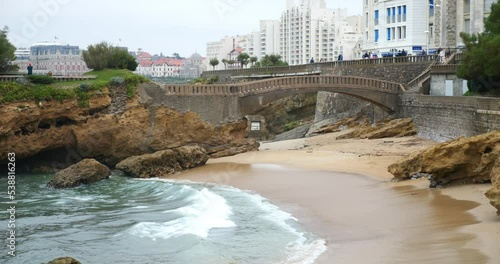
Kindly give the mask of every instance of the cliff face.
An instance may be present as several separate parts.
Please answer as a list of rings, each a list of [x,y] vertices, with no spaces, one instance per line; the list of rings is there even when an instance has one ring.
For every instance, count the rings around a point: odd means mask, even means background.
[[[36,166],[43,160],[43,166],[64,168],[84,158],[94,158],[112,167],[123,159],[133,156],[145,154],[195,143],[204,147],[208,153],[216,156],[219,152],[231,155],[254,149],[259,146],[253,141],[245,139],[247,122],[244,120],[219,126],[215,126],[200,119],[197,114],[192,112],[180,113],[172,109],[160,107],[152,107],[139,103],[137,99],[128,100],[121,114],[107,114],[112,105],[113,98],[105,96],[90,99],[89,108],[80,108],[77,101],[31,103],[27,102],[13,103],[0,106],[0,147],[0,163],[6,162],[7,153],[12,152],[16,153],[17,160],[28,159],[24,164],[32,164]]]
[[[402,180],[409,179],[417,173],[426,173],[432,175],[432,180],[439,184],[446,184],[454,182],[465,183],[481,183],[490,181],[491,177],[491,173],[496,160],[500,157],[500,131],[497,131],[469,138],[459,138],[455,140],[436,145],[420,153],[415,154],[388,167],[389,172],[393,174],[395,180]]]

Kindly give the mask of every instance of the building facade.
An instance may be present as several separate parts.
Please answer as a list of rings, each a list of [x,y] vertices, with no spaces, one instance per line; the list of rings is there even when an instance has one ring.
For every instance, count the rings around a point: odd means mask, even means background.
[[[498,0],[430,0],[430,7],[435,6],[434,16],[431,21],[435,33],[437,37],[434,40],[433,45],[437,47],[449,47],[451,48],[464,46],[460,36],[460,32],[471,33],[480,33],[484,31],[484,21],[490,14],[492,4],[498,2]]]
[[[313,61],[333,61],[338,59],[339,55],[343,55],[343,59],[353,59],[355,55],[353,51],[362,35],[362,28],[359,24],[360,18],[347,20],[347,9],[327,9],[325,0],[303,0],[298,2],[293,0],[287,0],[287,10],[282,13],[280,24],[280,56],[291,65],[304,64]],[[349,25],[356,20],[358,24]]]
[[[364,50],[374,53],[387,54],[397,50],[405,49],[410,54],[417,55],[424,51],[432,53],[439,48],[452,49],[463,46],[460,34],[461,32],[472,33],[480,33],[484,31],[484,21],[491,11],[491,4],[498,0],[427,0],[423,1],[401,0],[363,0],[363,14],[366,26],[363,42]]]
[[[409,54],[421,54],[423,50],[429,49],[435,35],[432,29],[430,7],[426,1],[400,0],[389,0],[385,1],[371,0],[363,0],[363,11],[365,23],[364,46],[364,51],[381,56],[394,55],[397,51],[404,50]]]
[[[23,73],[27,73],[27,68],[28,64],[33,65],[33,74],[46,74],[51,71],[53,75],[64,76],[79,76],[89,71],[86,64],[83,59],[82,54],[82,50],[77,46],[64,45],[59,43],[47,42],[40,42],[32,45],[29,49],[29,57],[25,56],[28,54],[26,51],[18,50],[17,58],[14,64],[18,65],[20,69],[19,71]]]

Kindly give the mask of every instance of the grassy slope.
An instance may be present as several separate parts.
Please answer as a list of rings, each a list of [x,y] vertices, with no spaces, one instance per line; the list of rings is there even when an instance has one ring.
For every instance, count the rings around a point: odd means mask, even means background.
[[[111,70],[107,69],[102,71],[93,71],[86,74],[96,76],[97,78],[93,80],[62,82],[56,82],[50,85],[32,84],[24,85],[12,82],[0,83],[0,104],[19,101],[29,101],[34,100],[38,101],[47,100],[57,100],[61,101],[67,99],[74,99],[78,98],[81,102],[81,106],[85,107],[87,99],[98,91],[103,92],[103,89],[109,86],[109,81],[114,77],[121,77],[125,79],[125,83],[129,97],[133,97],[135,93],[135,87],[140,83],[148,81],[144,77],[133,74],[131,71],[125,70]],[[88,84],[89,88],[84,90],[80,89],[80,85],[84,83]]]

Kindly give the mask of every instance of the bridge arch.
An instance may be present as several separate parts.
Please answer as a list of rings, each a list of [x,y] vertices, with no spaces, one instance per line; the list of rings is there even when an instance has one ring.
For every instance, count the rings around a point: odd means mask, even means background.
[[[190,85],[164,85],[161,92],[153,89],[140,89],[140,93],[144,100],[149,101],[153,105],[159,105],[172,107],[180,111],[190,111],[197,112],[203,119],[216,124],[223,121],[241,117],[256,112],[268,103],[284,97],[302,93],[324,91],[340,93],[356,97],[374,104],[389,112],[395,112],[400,99],[399,94],[404,91],[402,84],[374,79],[348,76],[296,76],[292,77],[278,78],[242,83],[207,85],[200,84]]]
[[[349,95],[369,102],[380,107],[388,112],[392,112],[396,110],[397,104],[399,99],[399,95],[403,90],[402,85],[396,83],[367,78],[354,77],[348,76],[308,76],[304,77],[292,77],[266,80],[247,83],[239,85],[238,89],[239,105],[240,114],[245,115],[254,113],[261,109],[265,105],[271,102],[279,99],[297,94],[322,91],[333,92]]]

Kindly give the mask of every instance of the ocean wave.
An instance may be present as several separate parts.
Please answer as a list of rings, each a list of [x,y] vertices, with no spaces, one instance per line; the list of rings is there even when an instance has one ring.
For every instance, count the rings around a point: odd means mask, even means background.
[[[312,264],[320,255],[326,251],[327,248],[325,239],[312,238],[311,236],[299,231],[293,227],[287,222],[291,221],[298,222],[298,220],[289,213],[283,211],[278,207],[272,204],[265,198],[257,194],[250,194],[237,189],[237,190],[248,195],[250,200],[257,206],[266,212],[266,213],[263,217],[298,237],[297,239],[287,245],[287,255],[286,260],[275,264]]]
[[[205,188],[199,191],[197,189],[190,198],[192,204],[179,208],[165,211],[169,213],[177,214],[178,218],[164,223],[142,222],[135,225],[129,230],[129,234],[143,238],[149,238],[153,240],[160,239],[167,239],[189,234],[204,238],[208,237],[209,231],[214,228],[228,228],[237,226],[229,219],[232,214],[232,210],[224,198]]]

